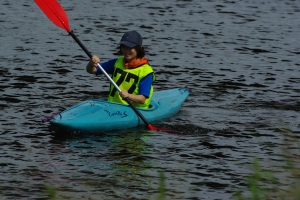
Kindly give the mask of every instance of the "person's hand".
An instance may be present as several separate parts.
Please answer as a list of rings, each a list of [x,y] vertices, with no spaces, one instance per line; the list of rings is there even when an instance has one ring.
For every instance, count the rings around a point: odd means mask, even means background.
[[[93,64],[96,68],[99,62],[100,64],[100,58],[98,56],[94,55],[95,56],[92,56],[91,60],[90,60],[92,64]]]
[[[123,91],[119,92],[119,94],[123,99],[128,98],[129,98],[130,92],[129,94],[127,90],[121,90]]]

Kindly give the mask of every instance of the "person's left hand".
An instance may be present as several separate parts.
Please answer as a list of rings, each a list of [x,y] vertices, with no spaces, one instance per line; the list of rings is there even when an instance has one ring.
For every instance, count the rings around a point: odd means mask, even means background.
[[[127,90],[121,90],[123,91],[119,92],[119,94],[123,99],[128,98],[129,98],[129,94],[130,95]]]

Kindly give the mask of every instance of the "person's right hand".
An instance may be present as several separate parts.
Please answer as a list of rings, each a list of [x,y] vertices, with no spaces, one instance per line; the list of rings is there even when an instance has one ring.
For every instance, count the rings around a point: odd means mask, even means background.
[[[95,67],[97,67],[98,63],[100,63],[100,58],[98,56],[94,55],[93,57],[92,55],[91,62]]]

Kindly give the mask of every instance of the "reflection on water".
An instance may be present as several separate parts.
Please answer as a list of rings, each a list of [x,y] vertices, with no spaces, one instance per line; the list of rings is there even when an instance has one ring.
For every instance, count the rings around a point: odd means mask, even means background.
[[[250,166],[255,156],[265,163],[272,163],[271,169],[280,171],[283,142],[282,127],[287,128],[297,136],[300,132],[299,75],[300,60],[299,25],[298,17],[300,10],[298,2],[285,0],[262,3],[258,1],[165,1],[108,1],[88,0],[83,3],[63,0],[59,1],[67,11],[71,27],[90,52],[100,56],[103,61],[115,57],[116,45],[125,31],[136,29],[143,35],[147,56],[157,75],[154,87],[158,90],[188,86],[192,91],[182,108],[175,116],[154,125],[174,130],[179,134],[148,131],[142,127],[116,132],[66,135],[61,132],[55,136],[47,123],[42,123],[43,119],[87,99],[106,99],[110,85],[105,77],[96,77],[86,73],[84,68],[88,59],[82,51],[67,33],[51,23],[33,1],[11,1],[5,0],[1,3],[0,22],[0,94],[0,151],[0,196],[6,199],[31,199],[46,198],[43,185],[56,187],[59,196],[63,199],[155,199],[159,196],[160,172],[165,176],[166,199],[231,199],[234,192],[245,187],[244,177],[250,174]]]
[[[107,194],[112,197],[117,197],[120,195],[138,197],[145,197],[146,194],[135,192],[137,190],[147,191],[147,187],[150,190],[155,190],[155,188],[151,188],[150,182],[153,177],[147,176],[147,171],[153,167],[150,155],[152,154],[151,145],[146,143],[144,140],[149,136],[149,132],[141,130],[137,132],[124,132],[104,134],[82,137],[80,136],[66,140],[56,139],[52,141],[59,144],[55,151],[60,151],[52,155],[49,160],[60,160],[61,155],[70,158],[63,160],[61,165],[55,165],[55,170],[61,171],[60,180],[56,184],[66,184],[70,179],[65,174],[73,173],[71,180],[78,184],[82,184],[84,185],[79,187],[90,187],[97,188],[96,196],[104,196]],[[63,194],[67,192],[74,192],[74,188],[71,188],[60,191]],[[76,154],[75,158],[73,154]],[[74,169],[76,172],[72,172]]]

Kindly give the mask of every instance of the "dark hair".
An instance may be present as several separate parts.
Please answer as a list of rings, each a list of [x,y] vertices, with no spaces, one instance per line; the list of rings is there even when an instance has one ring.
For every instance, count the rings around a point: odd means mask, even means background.
[[[143,58],[145,55],[145,51],[143,46],[137,45],[134,47],[132,47],[136,50],[137,54],[137,58]],[[122,54],[122,53],[121,49],[122,45],[118,46],[118,52],[121,56]]]

